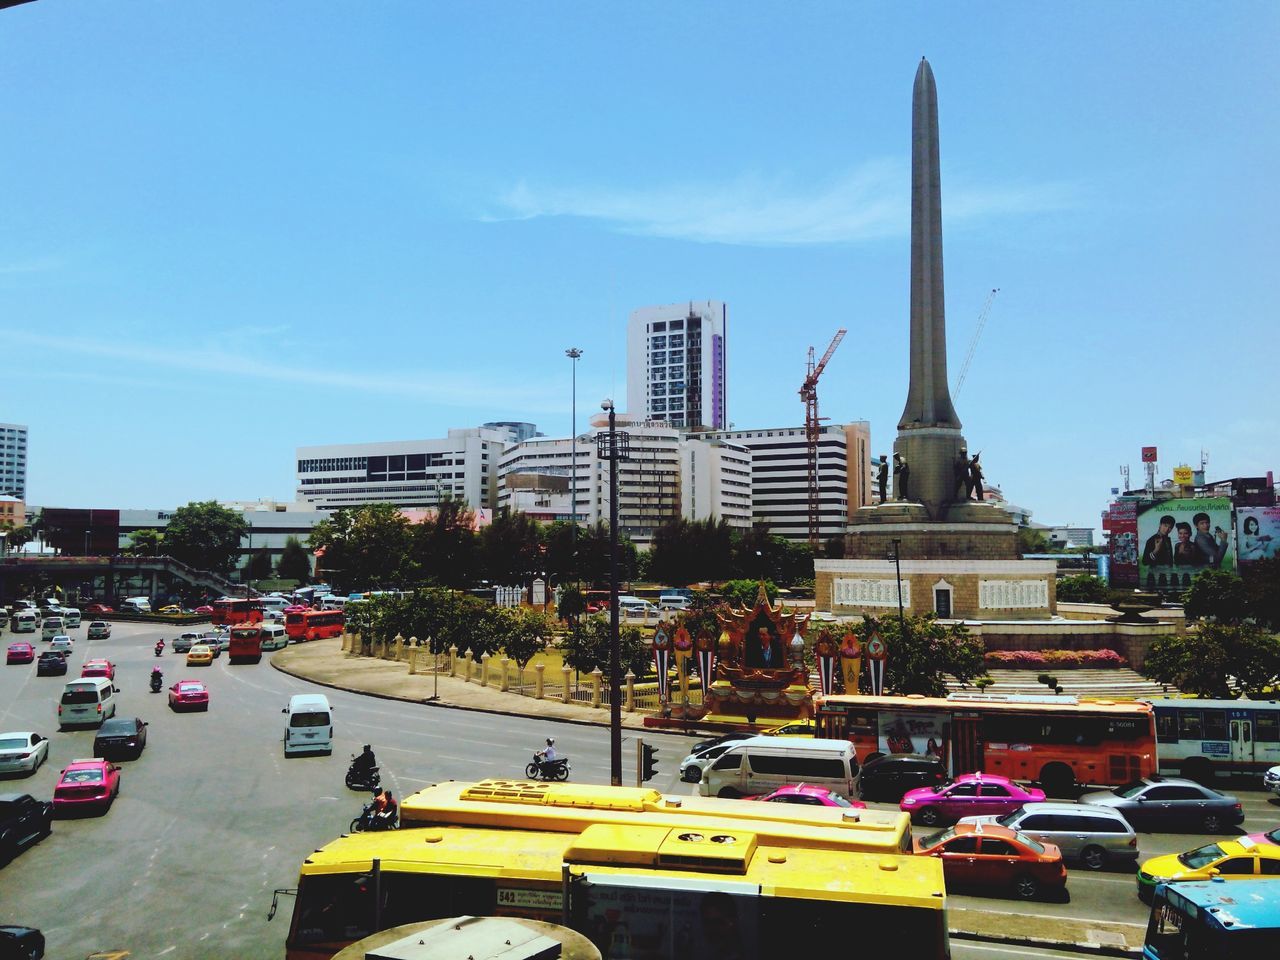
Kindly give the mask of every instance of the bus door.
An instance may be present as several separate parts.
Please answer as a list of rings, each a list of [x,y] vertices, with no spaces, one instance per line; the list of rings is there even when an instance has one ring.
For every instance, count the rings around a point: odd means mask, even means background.
[[[983,771],[984,755],[981,718],[978,714],[955,713],[952,720],[952,735],[953,747],[950,758],[950,773],[960,772]]]
[[[1253,768],[1254,756],[1253,722],[1251,716],[1246,712],[1232,710],[1229,725],[1229,745],[1232,770],[1236,772],[1247,772]]]

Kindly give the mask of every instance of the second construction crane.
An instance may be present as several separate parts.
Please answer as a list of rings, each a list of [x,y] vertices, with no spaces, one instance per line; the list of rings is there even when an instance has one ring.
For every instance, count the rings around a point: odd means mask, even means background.
[[[848,331],[842,327],[836,333],[826,351],[818,362],[814,362],[815,350],[811,345],[808,351],[807,374],[799,393],[806,406],[805,433],[807,442],[808,520],[809,542],[816,555],[819,545],[820,499],[818,468],[818,444],[821,433],[821,419],[818,414],[817,382],[831,357]]]

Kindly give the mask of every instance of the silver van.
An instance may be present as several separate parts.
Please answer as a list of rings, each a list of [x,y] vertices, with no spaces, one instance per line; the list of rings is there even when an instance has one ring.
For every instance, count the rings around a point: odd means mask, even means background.
[[[698,789],[701,796],[736,797],[768,794],[785,785],[802,783],[826,788],[847,799],[855,798],[854,787],[858,766],[851,743],[846,740],[767,736],[761,735],[736,742],[702,771]]]
[[[305,752],[332,753],[333,729],[332,708],[326,696],[319,694],[301,694],[292,696],[287,707],[281,710],[287,717],[283,741],[285,756]]]
[[[82,622],[82,613],[78,608],[70,607],[62,607],[62,614],[67,628],[72,629],[80,627]]]
[[[64,619],[59,616],[49,616],[43,621],[42,630],[42,640],[50,640],[55,636],[66,633],[66,625]]]
[[[1025,834],[1039,841],[1053,843],[1059,847],[1064,858],[1079,861],[1092,870],[1099,870],[1113,863],[1132,863],[1138,859],[1139,852],[1136,833],[1121,813],[1111,808],[1095,804],[1050,802],[1026,803],[1014,812],[1000,816],[978,816],[962,818],[959,823],[995,823]]]

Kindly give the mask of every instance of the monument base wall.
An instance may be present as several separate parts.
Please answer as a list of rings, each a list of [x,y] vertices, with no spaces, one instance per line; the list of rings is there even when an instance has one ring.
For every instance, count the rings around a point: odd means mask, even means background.
[[[1020,561],[1017,528],[1007,512],[991,504],[972,502],[955,503],[949,506],[943,520],[932,520],[922,504],[889,502],[858,509],[854,514],[844,542],[846,558],[877,560],[893,554],[894,541],[898,541],[899,558],[906,560],[955,559]]]

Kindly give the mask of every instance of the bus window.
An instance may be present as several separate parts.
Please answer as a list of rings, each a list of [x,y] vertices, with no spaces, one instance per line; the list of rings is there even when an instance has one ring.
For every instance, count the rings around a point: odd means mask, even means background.
[[[1203,714],[1203,732],[1202,739],[1207,740],[1227,740],[1227,727],[1226,712],[1222,710],[1205,710]]]
[[[1157,725],[1157,738],[1159,743],[1175,743],[1179,742],[1178,717],[1176,711],[1162,711],[1157,713],[1156,719]]]
[[[1256,742],[1275,743],[1280,742],[1280,715],[1273,713],[1266,713],[1259,711],[1254,715],[1254,738]]]
[[[1201,740],[1202,720],[1201,712],[1197,710],[1180,710],[1179,714],[1180,724],[1180,739],[1195,740]]]

